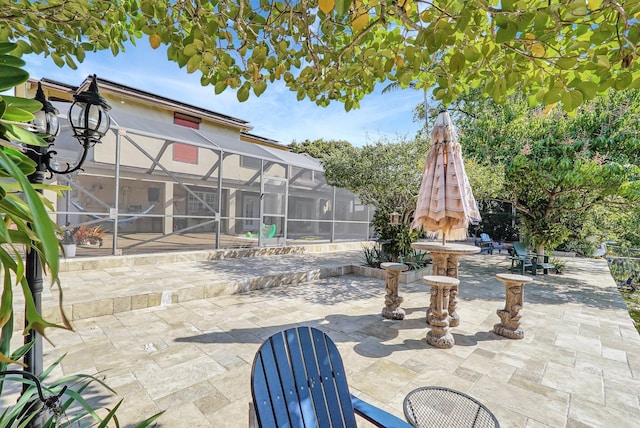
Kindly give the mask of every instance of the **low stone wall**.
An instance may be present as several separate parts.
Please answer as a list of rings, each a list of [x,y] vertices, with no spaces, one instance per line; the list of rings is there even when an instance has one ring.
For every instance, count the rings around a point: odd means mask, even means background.
[[[120,256],[85,257],[68,259],[60,258],[60,272],[67,272],[100,269],[111,267],[135,266],[216,260],[235,258],[276,255],[295,254],[359,250],[374,243],[370,242],[345,242],[343,243],[329,243],[283,247],[245,248],[175,252],[140,254]]]
[[[577,253],[575,252],[554,251],[553,251],[551,254],[551,256],[558,257],[576,257]]]

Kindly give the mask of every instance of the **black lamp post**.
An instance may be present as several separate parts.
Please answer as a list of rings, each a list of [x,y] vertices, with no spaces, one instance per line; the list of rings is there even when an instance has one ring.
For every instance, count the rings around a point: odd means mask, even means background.
[[[109,129],[110,119],[107,113],[110,107],[99,94],[95,74],[88,90],[74,95],[74,102],[69,111],[69,122],[83,150],[79,161],[74,165],[67,164],[66,168],[58,171],[52,164],[52,157],[58,153],[46,146],[32,147],[27,152],[28,156],[36,163],[36,171],[28,177],[31,184],[43,184],[46,172],[50,177],[54,174],[67,174],[81,170],[90,148],[94,146]],[[47,100],[39,81],[35,99],[43,105],[42,109],[35,114],[35,119],[31,124],[37,134],[41,135],[52,146],[55,139],[58,135],[60,128],[57,115],[58,110]],[[26,255],[26,277],[35,305],[36,310],[41,314],[41,296],[43,288],[42,267],[37,253],[30,249]],[[43,357],[42,338],[35,330],[30,330],[25,338],[25,344],[34,343],[24,358],[28,372],[36,376],[43,372]],[[28,389],[28,384],[24,384],[23,390]],[[30,426],[40,426],[36,423]]]

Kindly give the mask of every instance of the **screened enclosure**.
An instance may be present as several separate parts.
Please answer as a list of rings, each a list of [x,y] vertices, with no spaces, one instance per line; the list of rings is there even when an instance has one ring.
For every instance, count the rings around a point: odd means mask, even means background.
[[[81,174],[55,175],[50,179],[71,188],[56,199],[56,219],[58,224],[71,231],[81,226],[99,227],[102,237],[102,246],[86,246],[78,249],[78,255],[102,255],[251,247],[266,247],[330,242],[367,240],[371,235],[372,208],[361,203],[356,196],[346,190],[327,185],[320,162],[308,156],[240,140],[237,132],[225,132],[225,128],[195,129],[132,113],[122,108],[115,108],[109,112],[112,119],[111,129],[103,139],[90,150]],[[79,146],[63,116],[70,106],[65,103],[55,103],[61,112],[62,132],[55,141],[56,159],[62,164],[75,162]]]

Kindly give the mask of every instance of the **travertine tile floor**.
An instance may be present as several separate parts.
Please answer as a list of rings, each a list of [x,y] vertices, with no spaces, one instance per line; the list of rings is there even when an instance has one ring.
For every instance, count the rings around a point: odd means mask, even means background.
[[[365,399],[401,417],[403,399],[410,390],[424,385],[440,385],[460,390],[480,400],[494,412],[503,427],[636,427],[640,418],[640,338],[603,260],[568,259],[564,275],[536,275],[532,284],[526,285],[522,323],[525,339],[511,340],[492,334],[492,326],[499,321],[495,311],[504,306],[504,287],[494,274],[508,272],[509,264],[505,255],[475,255],[461,258],[459,306],[461,325],[452,330],[457,344],[450,350],[435,349],[426,343],[425,309],[428,303],[428,287],[420,282],[399,285],[407,315],[404,321],[386,321],[379,315],[384,304],[384,281],[354,275],[332,276],[304,283],[303,279],[315,279],[312,273],[301,279],[300,268],[322,267],[340,273],[339,266],[357,263],[358,251],[320,254],[279,256],[100,269],[65,273],[62,278],[67,301],[96,301],[96,308],[135,290],[175,290],[194,283],[204,284],[204,295],[166,301],[161,305],[140,309],[111,307],[111,315],[75,319],[75,332],[50,331],[51,345],[45,344],[45,365],[66,353],[61,368],[53,374],[100,373],[124,401],[119,415],[124,426],[163,409],[166,413],[158,420],[161,427],[246,427],[248,422],[249,383],[252,361],[257,348],[271,333],[300,324],[317,326],[327,332],[338,345],[344,360],[351,389]],[[247,283],[263,274],[272,278],[265,283],[254,282],[247,288],[276,285],[278,281],[294,283],[237,294],[206,297],[206,284],[229,279]],[[95,390],[96,399],[108,404],[115,399]],[[285,279],[295,271],[296,281]]]

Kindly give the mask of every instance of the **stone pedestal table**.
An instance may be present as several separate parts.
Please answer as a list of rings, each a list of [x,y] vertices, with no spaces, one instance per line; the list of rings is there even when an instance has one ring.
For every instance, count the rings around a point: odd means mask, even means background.
[[[436,347],[445,349],[453,347],[455,342],[453,337],[449,330],[450,324],[449,307],[451,291],[460,284],[458,279],[445,276],[437,276],[424,276],[423,281],[431,286],[431,299],[432,305],[430,315],[430,324],[431,328],[427,334],[426,339],[429,344]]]
[[[480,252],[480,248],[475,246],[462,244],[456,244],[448,243],[444,245],[438,242],[415,242],[410,245],[416,250],[428,251],[432,256],[433,275],[438,276],[445,276],[458,279],[458,269],[459,257],[463,255],[474,254]],[[460,319],[456,310],[459,287],[457,284],[451,291],[451,296],[449,300],[449,305],[450,327],[455,327],[459,325]],[[430,323],[430,313],[434,304],[432,294],[430,307],[427,311],[427,322]]]
[[[497,310],[497,314],[501,320],[501,323],[495,324],[493,330],[496,334],[513,339],[523,339],[524,333],[520,326],[520,321],[521,317],[520,312],[522,308],[524,299],[524,285],[529,282],[532,282],[532,278],[525,276],[513,274],[497,274],[496,277],[505,284],[505,308]]]
[[[385,300],[385,306],[382,310],[382,316],[387,319],[398,320],[403,320],[405,317],[405,311],[399,307],[403,300],[398,294],[399,281],[400,273],[409,269],[407,265],[400,263],[387,262],[389,263],[382,263],[381,268],[385,269],[386,273],[385,288],[386,293]]]

